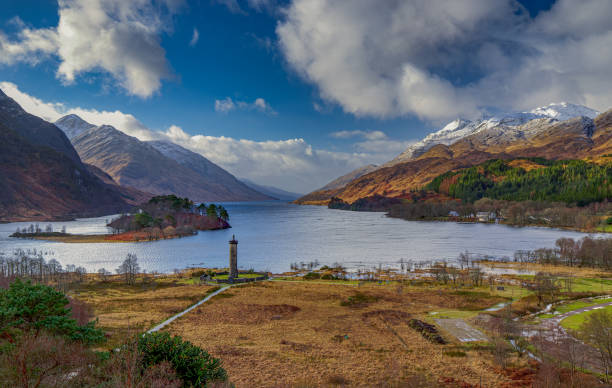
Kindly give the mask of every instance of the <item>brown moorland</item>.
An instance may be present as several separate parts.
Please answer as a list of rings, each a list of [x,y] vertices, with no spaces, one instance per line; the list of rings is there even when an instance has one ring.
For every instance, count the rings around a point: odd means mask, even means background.
[[[477,309],[489,307],[503,299],[495,296],[467,298],[463,294],[445,290],[435,291],[413,287],[403,289],[393,285],[369,285],[355,286],[306,282],[279,282],[271,281],[235,287],[216,297],[170,325],[166,330],[208,350],[216,357],[221,358],[232,381],[237,387],[264,386],[317,386],[338,385],[361,386],[387,386],[424,378],[435,386],[446,381],[476,385],[482,380],[484,386],[497,386],[509,380],[495,368],[489,352],[477,347],[466,351],[465,357],[453,357],[444,353],[459,346],[451,337],[448,345],[432,344],[406,324],[411,317],[424,317],[428,311],[442,308]]]
[[[197,284],[190,278],[184,279],[176,275],[169,275],[155,278],[151,275],[140,275],[134,285],[125,284],[120,276],[113,276],[107,281],[89,280],[77,286],[69,295],[85,302],[93,308],[93,314],[98,320],[98,326],[105,330],[110,340],[103,346],[113,348],[135,334],[145,331],[173,315],[187,308],[203,298],[218,287]]]

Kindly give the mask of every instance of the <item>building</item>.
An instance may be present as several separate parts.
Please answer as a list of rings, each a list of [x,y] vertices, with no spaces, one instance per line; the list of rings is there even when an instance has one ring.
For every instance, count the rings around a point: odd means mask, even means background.
[[[476,217],[477,218],[479,222],[486,222],[495,221],[496,219],[497,218],[495,213],[493,212],[477,212]]]
[[[238,242],[235,238],[235,235],[233,235],[232,240],[229,241],[229,246],[230,250],[229,255],[229,272],[228,279],[232,280],[238,278],[237,257],[237,248]]]

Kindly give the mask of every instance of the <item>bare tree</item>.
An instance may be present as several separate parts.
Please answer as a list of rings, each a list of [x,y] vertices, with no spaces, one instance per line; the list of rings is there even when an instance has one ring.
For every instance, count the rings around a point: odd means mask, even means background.
[[[116,270],[118,274],[124,275],[127,284],[134,284],[136,275],[140,269],[139,265],[137,261],[137,256],[134,254],[128,253],[127,257],[121,265]]]
[[[612,365],[612,313],[605,310],[599,310],[590,314],[580,328],[581,335],[584,340],[590,343],[598,350],[605,372],[607,382],[608,383]]]

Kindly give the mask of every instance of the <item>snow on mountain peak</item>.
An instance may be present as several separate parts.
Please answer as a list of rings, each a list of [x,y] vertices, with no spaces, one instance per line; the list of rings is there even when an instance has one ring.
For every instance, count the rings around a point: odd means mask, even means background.
[[[394,159],[386,164],[386,166],[402,162],[419,156],[435,145],[440,144],[449,145],[461,139],[476,133],[489,129],[497,127],[514,127],[526,124],[531,120],[540,119],[546,119],[556,121],[564,121],[576,117],[584,116],[592,119],[600,113],[585,106],[562,102],[560,103],[554,103],[541,107],[536,108],[530,111],[502,114],[473,121],[458,119],[452,121],[439,130],[428,135],[420,141],[410,146],[402,153]]]
[[[57,120],[54,124],[63,131],[69,139],[72,139],[92,128],[96,126],[89,123],[84,120],[75,114],[69,114]]]
[[[601,113],[585,106],[573,104],[565,102],[560,103],[553,103],[543,107],[539,107],[528,112],[537,115],[545,116],[560,121],[564,121],[575,117],[584,116],[592,119]]]

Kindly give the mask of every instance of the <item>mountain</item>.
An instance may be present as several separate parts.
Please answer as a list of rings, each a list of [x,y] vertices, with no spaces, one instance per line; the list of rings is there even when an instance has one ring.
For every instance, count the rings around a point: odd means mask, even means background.
[[[455,142],[474,134],[484,131],[496,128],[501,129],[514,128],[536,120],[535,124],[548,123],[556,121],[565,121],[575,117],[586,117],[592,119],[600,113],[584,106],[562,102],[547,105],[543,107],[539,107],[527,112],[519,112],[490,117],[479,120],[473,121],[457,119],[449,123],[441,129],[435,132],[430,134],[420,141],[408,147],[405,151],[384,166],[389,166],[410,160],[421,155],[432,147],[438,144],[450,145]]]
[[[122,187],[127,187],[158,195],[171,194],[189,198],[195,201],[244,201],[269,199],[270,198],[248,187],[224,170],[200,155],[169,142],[143,142],[108,125],[92,126],[84,131],[74,130],[87,128],[86,122],[74,116],[64,117],[56,122],[60,127],[71,134],[81,132],[71,139],[73,144],[83,161],[98,168],[107,174]]]
[[[294,193],[272,186],[260,185],[253,182],[249,180],[243,178],[242,180],[245,184],[258,191],[274,199],[285,201],[292,201],[302,196],[303,194]]]
[[[63,117],[56,121],[55,124],[58,127],[63,130],[66,135],[70,140],[92,128],[96,126],[89,123],[80,118],[79,116],[74,114],[70,114]]]
[[[0,89],[0,122],[15,132],[32,145],[47,146],[63,154],[78,164],[80,161],[78,154],[74,149],[69,140],[61,130],[54,125],[38,117],[25,112],[16,102],[5,94]]]
[[[25,112],[17,103],[0,91],[0,188],[0,221],[52,220],[69,219],[77,217],[98,216],[128,210],[128,205],[124,197],[114,186],[106,184],[87,169],[62,131],[52,124]]]
[[[550,105],[530,111],[472,122],[456,120],[412,146],[399,156],[379,169],[355,179],[342,188],[325,191],[316,191],[298,199],[298,203],[324,204],[333,196],[338,197],[350,203],[358,199],[377,194],[390,197],[400,197],[409,196],[410,190],[422,188],[438,175],[451,171],[476,165],[495,158],[504,159],[519,157],[538,157],[555,160],[564,159],[573,159],[600,160],[604,155],[612,154],[612,110],[598,115],[594,110],[576,105],[562,103]]]
[[[206,158],[199,154],[188,150],[174,143],[166,141],[149,141],[148,143],[167,157],[172,159],[202,176],[207,180],[209,186],[209,190],[213,191],[223,198],[228,198],[220,200],[229,201],[246,201],[269,200],[274,198],[251,187],[236,178],[231,174]]]
[[[358,168],[330,182],[320,189],[318,189],[324,191],[338,189],[343,187],[351,181],[375,170],[379,167],[373,164],[370,164],[365,166]]]
[[[342,189],[344,187],[352,181],[362,176],[371,173],[380,167],[373,164],[370,164],[354,170],[330,182],[321,188],[303,196],[298,199],[298,203],[317,204],[322,204],[327,202],[332,197],[336,196]]]

